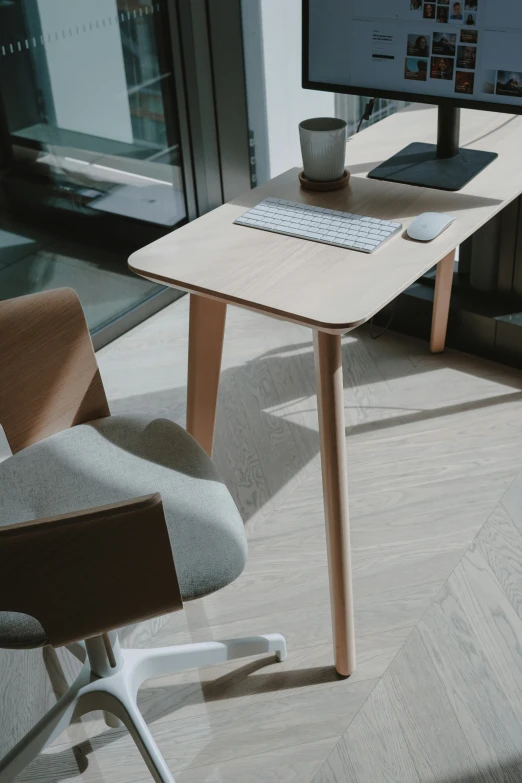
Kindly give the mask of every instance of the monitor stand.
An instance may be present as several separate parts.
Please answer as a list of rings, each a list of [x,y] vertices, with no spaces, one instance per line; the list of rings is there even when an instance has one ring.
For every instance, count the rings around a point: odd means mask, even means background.
[[[424,143],[413,143],[371,171],[367,176],[371,178],[450,191],[457,191],[461,189],[494,160],[498,157],[497,153],[459,148],[460,126],[460,109],[450,106],[440,105],[438,111],[438,136],[437,145]]]

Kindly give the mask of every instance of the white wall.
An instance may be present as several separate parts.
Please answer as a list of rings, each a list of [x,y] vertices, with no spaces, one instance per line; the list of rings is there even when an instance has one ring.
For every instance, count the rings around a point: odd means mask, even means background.
[[[248,98],[249,124],[255,136],[258,182],[263,182],[300,163],[298,124],[304,119],[316,116],[335,116],[334,94],[330,93],[305,90],[301,89],[301,0],[242,0],[246,73]]]
[[[52,92],[58,127],[115,140],[132,143],[133,138],[116,0],[38,0],[38,7],[45,44]]]

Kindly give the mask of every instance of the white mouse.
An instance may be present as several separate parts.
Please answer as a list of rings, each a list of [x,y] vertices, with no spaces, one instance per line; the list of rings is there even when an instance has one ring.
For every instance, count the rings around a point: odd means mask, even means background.
[[[427,212],[417,216],[407,229],[407,234],[411,239],[424,242],[428,242],[433,240],[437,237],[455,221],[455,217],[443,213]]]

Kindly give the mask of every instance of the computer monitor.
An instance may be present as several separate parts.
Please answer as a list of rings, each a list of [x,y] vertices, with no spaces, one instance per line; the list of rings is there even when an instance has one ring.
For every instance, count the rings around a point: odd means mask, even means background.
[[[438,146],[414,143],[372,171],[370,177],[449,190],[459,190],[498,156],[494,153],[459,148],[460,109],[468,107],[517,114],[522,113],[522,0],[371,0],[303,0],[303,87],[334,92],[439,104]]]

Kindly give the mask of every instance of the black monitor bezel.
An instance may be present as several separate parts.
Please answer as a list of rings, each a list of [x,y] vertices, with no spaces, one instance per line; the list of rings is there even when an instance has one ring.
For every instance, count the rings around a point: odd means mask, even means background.
[[[435,96],[428,96],[416,93],[377,89],[373,87],[354,87],[330,83],[314,82],[309,79],[309,24],[310,20],[309,9],[310,0],[302,0],[302,88],[307,89],[368,97],[373,97],[434,105],[444,105],[458,108],[482,110],[515,115],[522,114],[522,106],[473,100],[465,100],[451,97]]]

